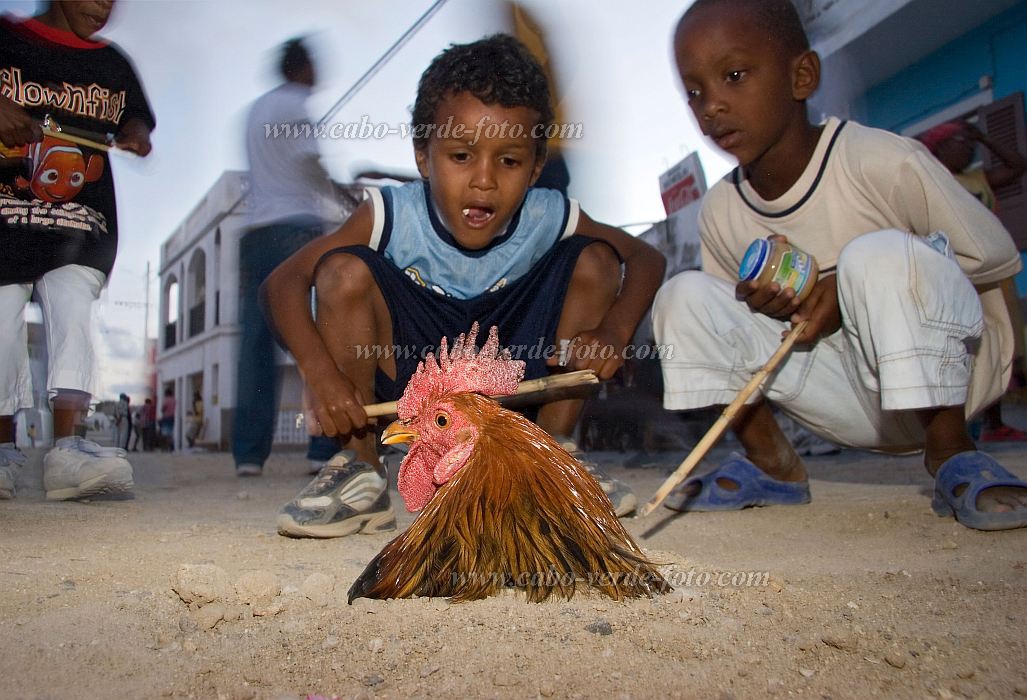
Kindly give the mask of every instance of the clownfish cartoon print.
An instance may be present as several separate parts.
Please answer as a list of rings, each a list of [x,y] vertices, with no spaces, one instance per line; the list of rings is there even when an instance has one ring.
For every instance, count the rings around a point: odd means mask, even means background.
[[[30,191],[35,198],[51,203],[61,203],[73,200],[87,183],[96,181],[102,176],[104,165],[103,158],[93,153],[86,159],[79,148],[58,138],[47,135],[41,141],[25,146],[25,157],[28,167],[29,179],[19,175],[14,182],[19,188]]]

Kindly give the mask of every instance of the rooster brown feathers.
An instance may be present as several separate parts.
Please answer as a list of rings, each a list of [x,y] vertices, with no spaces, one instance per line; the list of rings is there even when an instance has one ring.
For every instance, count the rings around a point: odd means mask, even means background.
[[[655,595],[671,589],[623,528],[602,488],[584,467],[535,424],[481,394],[512,394],[523,372],[523,363],[511,360],[508,352],[500,351],[495,327],[479,354],[475,347],[477,323],[466,338],[462,335],[449,353],[443,338],[437,366],[430,354],[409,383],[398,406],[399,419],[386,429],[382,442],[411,442],[399,474],[399,489],[409,510],[423,509],[409,528],[378,553],[350,588],[348,598],[449,597],[458,602],[487,597],[508,586],[523,589],[529,601],[542,601],[554,593],[569,599],[579,587],[590,586],[615,599]]]

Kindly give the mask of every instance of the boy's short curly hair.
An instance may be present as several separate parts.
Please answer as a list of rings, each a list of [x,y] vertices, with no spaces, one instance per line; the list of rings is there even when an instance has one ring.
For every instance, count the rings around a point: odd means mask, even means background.
[[[747,15],[751,19],[787,52],[790,57],[800,54],[810,49],[810,43],[798,12],[792,0],[696,0],[682,16],[681,23],[693,13],[703,9],[727,3],[743,7]]]
[[[510,35],[495,34],[475,42],[451,46],[436,57],[421,76],[412,116],[415,148],[426,148],[430,133],[416,127],[434,123],[438,107],[443,98],[467,91],[487,105],[499,104],[504,107],[526,107],[537,112],[544,131],[552,123],[554,116],[548,82],[542,67],[522,43]],[[544,157],[546,152],[546,139],[541,137],[536,139],[538,157]]]

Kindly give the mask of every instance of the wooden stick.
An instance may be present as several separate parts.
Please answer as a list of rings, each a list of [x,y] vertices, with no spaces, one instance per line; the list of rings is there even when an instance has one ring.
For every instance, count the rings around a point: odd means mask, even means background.
[[[523,381],[519,384],[515,395],[519,395],[581,385],[598,383],[598,379],[593,370],[582,370]],[[363,406],[368,417],[376,417],[396,415],[397,402],[393,401]]]
[[[96,150],[107,152],[111,150],[112,146],[108,144],[102,143],[78,136],[62,131],[55,131],[44,127],[41,132],[45,135],[64,140],[68,142],[89,147]]]
[[[685,479],[722,435],[735,415],[766,378],[788,354],[800,333],[805,329],[808,321],[802,321],[791,329],[779,347],[763,366],[740,391],[736,397],[724,410],[721,415],[677,469],[667,479],[651,499],[639,510],[639,517],[645,517],[660,505],[675,487]]]

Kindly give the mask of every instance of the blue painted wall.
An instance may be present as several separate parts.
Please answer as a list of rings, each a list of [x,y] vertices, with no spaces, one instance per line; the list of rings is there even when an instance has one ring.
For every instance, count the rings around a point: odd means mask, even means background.
[[[897,131],[980,91],[978,80],[983,75],[992,75],[994,99],[998,99],[1016,91],[1027,91],[1027,1],[1002,13],[867,91],[855,110],[859,120],[869,125]]]
[[[992,76],[994,100],[1018,91],[1027,92],[1027,2],[1022,2],[958,38],[892,77],[869,89],[854,106],[853,112],[862,123],[897,132],[980,91],[978,81],[982,75]],[[1015,279],[1018,296],[1027,298],[1027,250],[1020,254],[1025,268]]]

